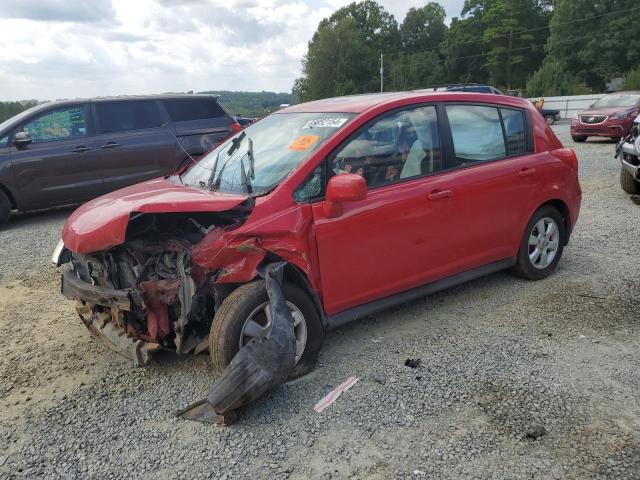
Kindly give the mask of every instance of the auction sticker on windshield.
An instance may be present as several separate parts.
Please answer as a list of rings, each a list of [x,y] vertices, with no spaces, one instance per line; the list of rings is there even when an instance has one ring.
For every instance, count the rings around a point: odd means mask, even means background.
[[[318,141],[320,137],[316,135],[305,135],[297,138],[289,147],[290,150],[303,151],[309,148]]]
[[[345,124],[348,119],[346,118],[322,118],[314,120],[308,121],[303,127],[303,129],[308,129],[321,127],[338,128]]]

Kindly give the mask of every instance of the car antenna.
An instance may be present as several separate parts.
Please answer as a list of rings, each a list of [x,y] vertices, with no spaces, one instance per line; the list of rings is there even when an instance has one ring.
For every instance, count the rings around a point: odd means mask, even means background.
[[[465,91],[471,75],[472,74],[468,73],[466,78],[464,82],[463,83],[463,91]]]

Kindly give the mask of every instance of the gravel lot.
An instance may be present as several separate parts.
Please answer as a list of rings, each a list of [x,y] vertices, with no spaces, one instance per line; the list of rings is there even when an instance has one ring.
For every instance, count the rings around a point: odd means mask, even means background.
[[[47,262],[69,210],[19,216],[0,235],[0,329],[0,478],[228,478],[471,478],[640,479],[640,342],[639,307],[640,209],[619,189],[619,165],[612,157],[614,145],[606,140],[573,145],[568,135],[568,124],[554,126],[563,141],[578,151],[584,197],[580,221],[555,275],[541,282],[528,282],[503,274],[496,274],[352,324],[328,335],[316,372],[286,386],[245,410],[236,426],[221,428],[176,419],[173,412],[204,396],[214,379],[206,355],[178,359],[167,353],[150,366],[137,369],[90,337],[75,314],[71,303],[60,297],[56,272]],[[361,380],[319,416],[312,410],[316,401],[353,374]],[[417,369],[404,366],[406,358],[421,358]]]

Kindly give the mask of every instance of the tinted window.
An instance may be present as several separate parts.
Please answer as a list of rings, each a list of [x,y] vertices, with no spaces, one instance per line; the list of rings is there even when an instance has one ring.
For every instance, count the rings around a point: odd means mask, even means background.
[[[438,133],[435,107],[430,106],[405,110],[388,115],[375,122],[360,133],[338,152],[332,162],[332,173],[354,173],[364,177],[369,187],[377,186],[408,178],[429,174],[442,169],[442,160]]]
[[[514,155],[521,154],[527,152],[525,129],[524,114],[521,110],[501,109],[502,118],[505,132],[507,149],[507,155]]]
[[[164,104],[168,112],[170,117],[174,122],[195,120],[207,119],[226,116],[226,114],[214,99],[181,99],[179,100],[165,100]]]
[[[450,105],[446,108],[453,139],[456,161],[460,165],[497,159],[506,156],[506,151],[500,116],[497,108],[491,107],[467,105]]]
[[[101,132],[108,133],[152,128],[161,126],[162,122],[160,115],[159,109],[154,101],[128,101],[124,102],[105,103],[101,102],[95,104],[96,110]]]
[[[54,110],[46,113],[23,125],[22,131],[29,133],[34,143],[39,143],[49,141],[60,140],[85,136],[87,134],[85,112],[84,106],[74,106]]]
[[[4,147],[7,146],[8,142],[8,136],[4,136],[6,137],[0,138],[0,147]]]

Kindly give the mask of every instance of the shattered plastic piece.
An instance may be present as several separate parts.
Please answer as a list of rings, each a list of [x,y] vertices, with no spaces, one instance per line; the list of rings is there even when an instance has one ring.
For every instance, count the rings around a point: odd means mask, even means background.
[[[233,421],[237,409],[259,398],[268,391],[276,388],[284,383],[295,364],[295,343],[294,320],[284,298],[281,286],[284,261],[268,265],[259,272],[264,278],[270,302],[269,306],[273,323],[272,331],[268,337],[252,340],[239,350],[223,373],[216,381],[205,399],[197,402],[176,414],[180,417],[189,420],[213,423],[222,426]]]
[[[314,410],[318,413],[320,413],[329,406],[337,400],[341,395],[343,393],[357,383],[359,379],[356,377],[350,377],[346,381],[330,392],[324,397],[314,406]]]
[[[421,363],[421,359],[420,358],[414,359],[408,358],[405,362],[405,364],[404,365],[413,369],[415,369],[419,367]]]

